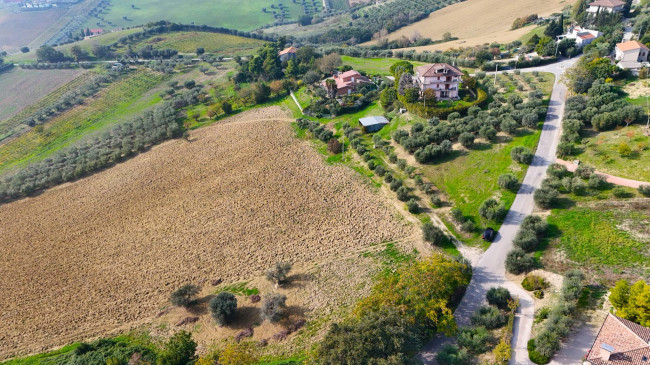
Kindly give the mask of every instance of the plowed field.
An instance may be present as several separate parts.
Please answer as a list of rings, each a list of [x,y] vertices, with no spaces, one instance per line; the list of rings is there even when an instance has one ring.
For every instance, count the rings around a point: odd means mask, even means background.
[[[182,284],[221,277],[227,282],[258,276],[273,263],[283,260],[304,263],[348,255],[371,244],[402,237],[412,232],[396,216],[394,211],[349,168],[325,164],[321,155],[306,142],[296,139],[285,115],[278,107],[248,111],[219,124],[192,132],[191,142],[179,140],[170,141],[119,165],[77,182],[46,191],[39,196],[0,206],[0,358],[17,353],[31,352],[147,322],[166,304],[170,292]]]

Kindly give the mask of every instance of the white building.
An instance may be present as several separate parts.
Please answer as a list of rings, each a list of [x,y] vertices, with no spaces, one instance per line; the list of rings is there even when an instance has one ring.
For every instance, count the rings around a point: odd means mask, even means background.
[[[598,31],[579,27],[571,27],[567,33],[556,37],[558,42],[564,39],[575,39],[576,45],[577,47],[581,48],[588,44],[589,44],[602,35],[602,33]]]
[[[638,74],[638,70],[643,67],[648,65],[648,56],[650,52],[649,48],[643,44],[637,41],[629,41],[627,42],[618,43],[615,48],[616,55],[615,57],[618,62],[617,66],[622,69],[628,69],[634,74]]]
[[[622,12],[625,10],[625,2],[618,0],[598,0],[588,4],[589,6],[586,11],[593,14],[600,13],[604,11],[611,13]]]
[[[437,99],[458,99],[459,86],[463,73],[457,68],[451,65],[444,63],[438,63],[420,66],[416,68],[416,81],[422,93],[427,89],[431,89],[435,91]]]

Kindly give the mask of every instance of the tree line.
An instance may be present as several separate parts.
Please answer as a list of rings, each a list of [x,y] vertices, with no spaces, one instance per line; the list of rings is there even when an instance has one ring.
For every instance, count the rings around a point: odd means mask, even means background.
[[[183,129],[176,114],[180,109],[198,102],[200,92],[200,88],[193,88],[130,120],[115,126],[86,141],[79,141],[57,152],[49,158],[32,164],[17,172],[0,177],[0,203],[31,195],[38,191],[88,175],[100,169],[111,166],[145,150],[149,147],[171,138],[180,137]]]

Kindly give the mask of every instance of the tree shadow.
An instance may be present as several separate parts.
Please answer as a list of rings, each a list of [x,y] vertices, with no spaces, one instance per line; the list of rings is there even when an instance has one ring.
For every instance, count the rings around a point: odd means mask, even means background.
[[[312,282],[314,278],[313,274],[305,273],[298,274],[294,274],[287,277],[286,283],[281,284],[282,288],[290,289],[299,288],[304,288],[308,282]]]
[[[208,305],[211,299],[215,297],[214,293],[209,295],[195,300],[186,308],[188,312],[196,316],[204,315],[208,313]]]
[[[484,151],[491,150],[493,147],[494,146],[490,143],[475,143],[471,148],[470,150],[477,151]]]
[[[567,197],[558,197],[553,204],[553,208],[562,209],[571,209],[569,208],[575,207],[576,203],[575,201]]]

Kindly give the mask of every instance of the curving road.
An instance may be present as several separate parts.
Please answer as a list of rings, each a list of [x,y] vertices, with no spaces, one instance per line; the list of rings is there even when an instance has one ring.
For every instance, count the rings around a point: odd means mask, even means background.
[[[459,306],[454,313],[459,326],[469,325],[470,316],[485,302],[485,294],[491,287],[502,286],[508,288],[513,295],[519,297],[520,305],[514,324],[512,343],[513,353],[509,364],[533,364],[529,361],[526,346],[530,337],[534,315],[534,303],[530,295],[516,284],[505,279],[505,261],[507,253],[512,249],[512,242],[522,220],[532,212],[534,206],[533,195],[534,190],[539,187],[546,174],[547,167],[556,161],[556,149],[559,141],[561,121],[564,113],[564,105],[568,89],[561,81],[561,77],[566,69],[572,66],[578,58],[561,61],[554,64],[522,70],[522,72],[540,71],[554,73],[556,78],[549,102],[549,106],[534,159],[528,169],[522,184],[493,244],[484,252],[474,270],[472,280]],[[445,344],[452,340],[438,335],[421,350],[420,356],[425,364],[435,364],[435,354]]]

